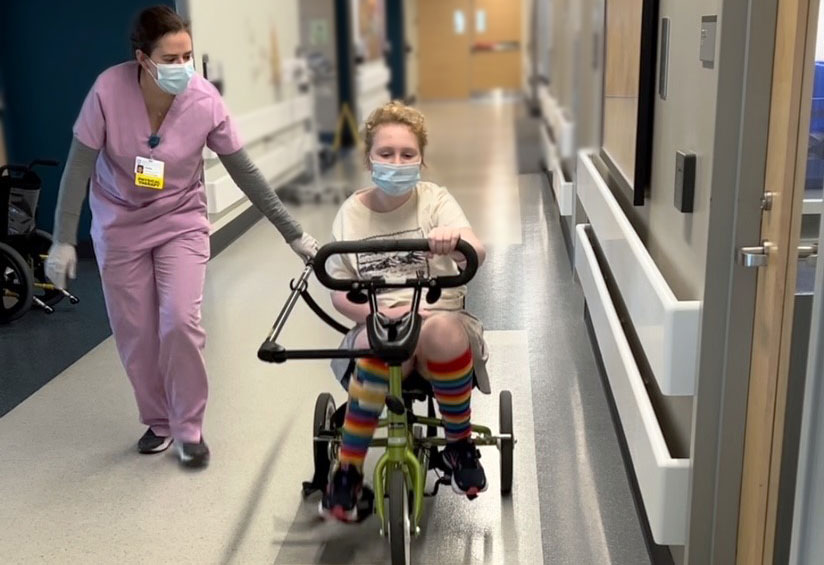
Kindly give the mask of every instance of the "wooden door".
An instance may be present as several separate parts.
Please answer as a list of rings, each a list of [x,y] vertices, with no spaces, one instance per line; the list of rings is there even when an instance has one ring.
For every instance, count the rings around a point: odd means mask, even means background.
[[[469,97],[470,88],[469,75],[470,66],[471,10],[471,0],[418,0],[419,35],[418,39],[419,61],[419,86],[420,94],[423,99],[465,99]]]
[[[737,544],[737,563],[747,565],[772,563],[774,546],[784,419],[785,415],[793,311],[809,126],[810,98],[816,23],[808,20],[813,0],[778,0],[778,4],[765,188],[770,200],[762,215],[762,242],[766,250],[766,266],[759,267],[749,390],[747,401],[747,416]]]
[[[523,78],[522,63],[522,52],[523,48],[521,2],[509,0],[474,0],[472,8],[471,21],[473,32],[472,42],[475,47],[472,54],[471,92],[479,92],[497,89],[520,90]],[[487,51],[476,49],[485,45],[497,45],[504,48],[494,51]]]

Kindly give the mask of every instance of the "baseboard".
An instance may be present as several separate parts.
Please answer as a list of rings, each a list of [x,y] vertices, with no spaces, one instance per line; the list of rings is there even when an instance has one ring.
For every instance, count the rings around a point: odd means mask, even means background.
[[[262,213],[254,206],[251,206],[239,215],[233,220],[211,235],[210,239],[211,245],[211,258],[214,258],[241,236],[263,217]]]

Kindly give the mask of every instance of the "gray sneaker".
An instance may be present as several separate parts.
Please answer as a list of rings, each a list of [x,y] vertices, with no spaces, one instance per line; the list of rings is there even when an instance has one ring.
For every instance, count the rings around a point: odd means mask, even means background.
[[[156,435],[150,427],[139,440],[137,446],[139,454],[154,454],[163,452],[171,445],[173,441],[172,437],[166,436],[166,437]]]

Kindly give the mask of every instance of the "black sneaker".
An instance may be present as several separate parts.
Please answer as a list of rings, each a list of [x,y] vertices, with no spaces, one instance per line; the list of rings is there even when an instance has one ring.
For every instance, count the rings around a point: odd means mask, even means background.
[[[190,468],[202,468],[208,466],[210,455],[210,451],[202,437],[199,443],[178,442],[176,445],[180,462],[182,466]]]
[[[170,436],[157,436],[150,427],[139,440],[137,446],[139,453],[144,454],[154,454],[163,452],[172,444],[173,440]]]
[[[363,474],[353,465],[348,465],[336,469],[320,504],[320,514],[325,517],[333,517],[341,521],[351,523],[358,521],[358,504],[363,491]]]
[[[473,499],[480,493],[487,489],[487,483],[484,470],[480,463],[480,453],[470,440],[465,439],[454,443],[449,443],[442,453],[442,460],[451,471],[453,491],[459,494],[465,494],[468,498]]]

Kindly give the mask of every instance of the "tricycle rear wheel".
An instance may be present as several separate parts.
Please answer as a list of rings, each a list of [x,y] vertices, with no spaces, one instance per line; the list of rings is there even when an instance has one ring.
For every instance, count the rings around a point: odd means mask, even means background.
[[[513,426],[512,397],[510,391],[505,390],[500,393],[499,400],[499,420],[500,432],[509,438],[501,439],[499,447],[500,453],[501,489],[502,495],[510,495],[513,481],[513,463],[514,441]]]
[[[315,405],[312,431],[313,445],[313,457],[315,469],[315,479],[323,481],[323,485],[315,485],[324,488],[328,479],[331,463],[330,451],[332,445],[328,442],[318,441],[314,439],[325,436],[331,436],[333,431],[333,419],[336,409],[335,401],[331,394],[327,393],[321,393],[317,398]]]

